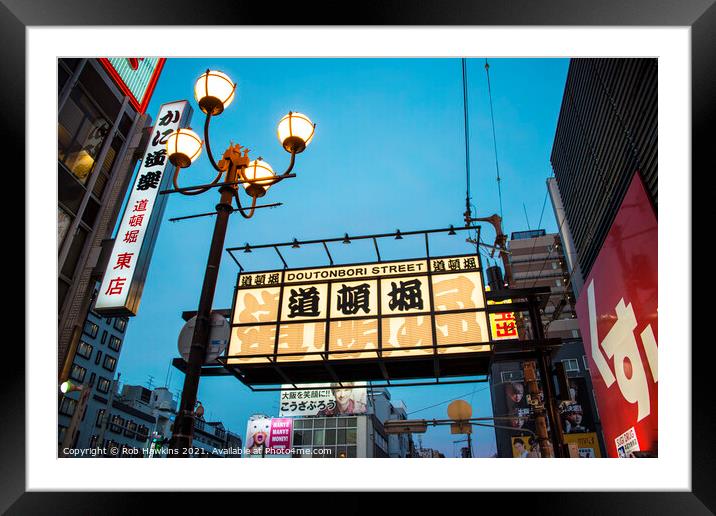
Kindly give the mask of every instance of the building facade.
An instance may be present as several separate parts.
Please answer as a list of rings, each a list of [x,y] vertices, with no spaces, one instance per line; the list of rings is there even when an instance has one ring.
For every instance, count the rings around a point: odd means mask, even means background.
[[[658,59],[621,59],[571,59],[551,156],[551,162],[563,205],[564,214],[572,235],[578,263],[584,278],[588,275],[635,173],[640,173],[652,204],[656,209],[658,198],[657,125]]]
[[[600,434],[600,423],[588,368],[588,362],[582,342],[575,310],[575,297],[571,287],[564,245],[559,234],[549,234],[542,229],[513,232],[508,243],[512,273],[511,288],[549,287],[550,296],[542,315],[542,322],[547,338],[562,338],[563,345],[552,357],[552,363],[560,362],[564,365],[575,400],[574,409],[578,405],[581,412],[581,420],[589,431]],[[506,421],[511,429],[495,429],[498,457],[513,457],[513,438],[529,439],[532,423],[529,419],[530,410],[525,397],[524,375],[521,361],[493,362],[490,380],[494,415],[498,417],[515,417]],[[521,328],[525,338],[533,338],[529,322],[524,320]],[[566,414],[562,422],[566,430],[576,434],[576,426],[567,424]]]
[[[152,122],[124,91],[98,59],[63,59],[58,59],[58,231],[57,235],[58,255],[58,370],[61,382],[68,376],[81,336],[93,298],[96,282],[102,275],[94,269],[101,263],[102,252],[111,236],[140,152],[144,145],[142,135],[150,136],[144,129]]]

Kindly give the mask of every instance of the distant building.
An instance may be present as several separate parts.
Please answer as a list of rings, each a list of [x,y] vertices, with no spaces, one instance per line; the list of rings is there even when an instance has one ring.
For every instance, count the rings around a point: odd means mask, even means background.
[[[367,387],[367,401],[366,412],[352,415],[312,416],[292,417],[293,423],[292,438],[293,458],[377,458],[398,457],[403,458],[412,456],[414,448],[411,437],[407,435],[388,435],[385,431],[383,424],[386,420],[399,419],[407,419],[406,407],[402,401],[391,401],[391,395],[388,389]]]
[[[105,457],[132,458],[165,457],[167,452],[162,448],[171,435],[171,429],[176,413],[177,403],[168,388],[160,387],[153,390],[139,385],[124,385],[120,394],[115,386],[117,382],[113,380],[108,396],[112,400],[104,404],[104,399],[97,403],[97,395],[91,396],[80,425],[80,429],[71,447],[77,450],[104,449]],[[195,423],[194,447],[203,449],[207,453],[195,455],[198,457],[223,457],[236,456],[243,445],[240,436],[226,429],[221,422],[208,422],[199,417]],[[77,405],[64,400],[61,404],[61,417],[66,418],[67,427]],[[78,457],[91,457],[89,454],[72,454]],[[60,434],[59,445],[64,438],[64,430]]]
[[[422,448],[418,450],[418,458],[445,458],[444,454],[436,450],[429,448]]]
[[[115,372],[122,348],[128,319],[124,317],[112,318],[104,318],[90,310],[87,316],[77,342],[68,375],[70,381],[78,385],[82,385],[91,390],[73,446],[81,448],[89,448],[93,436],[97,437],[99,428],[96,424],[97,414],[111,412],[108,408],[113,394],[113,384],[115,377]],[[58,444],[62,444],[68,427],[77,407],[79,396],[79,392],[72,392],[60,396],[58,419]],[[141,423],[136,426],[142,431],[145,425]]]
[[[579,400],[583,420],[589,423],[589,430],[600,432],[600,424],[586,357],[582,343],[575,311],[575,297],[570,286],[570,280],[564,246],[559,234],[548,234],[542,229],[512,233],[508,246],[513,277],[509,287],[516,288],[549,287],[551,294],[542,315],[542,321],[547,338],[561,338],[564,344],[552,358],[553,362],[563,362],[572,387]],[[529,409],[526,402],[522,362],[493,362],[490,379],[494,415],[500,417],[526,415]],[[497,450],[500,457],[512,457],[512,438],[532,435],[521,429],[530,427],[517,417],[502,425],[515,427],[512,429],[496,429]],[[528,321],[524,321],[523,330],[527,339],[534,337]]]

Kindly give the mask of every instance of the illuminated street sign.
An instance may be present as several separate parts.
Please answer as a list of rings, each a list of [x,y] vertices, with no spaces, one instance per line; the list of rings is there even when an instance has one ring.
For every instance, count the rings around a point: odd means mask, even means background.
[[[290,366],[325,361],[339,363],[351,361],[377,362],[419,358],[423,360],[462,354],[488,354],[491,349],[482,276],[478,255],[464,255],[405,261],[372,263],[305,269],[291,269],[257,272],[239,275],[231,318],[232,329],[228,351],[224,358],[227,364],[243,368],[274,363]],[[309,373],[300,377],[311,382],[325,380]],[[404,371],[393,376],[414,376],[418,371]]]

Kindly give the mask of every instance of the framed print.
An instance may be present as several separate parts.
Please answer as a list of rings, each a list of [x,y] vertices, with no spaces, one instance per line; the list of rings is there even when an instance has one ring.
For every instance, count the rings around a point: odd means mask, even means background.
[[[714,109],[716,9],[709,0],[672,4],[561,2],[500,5],[487,2],[424,3],[411,9],[396,1],[354,10],[349,27],[318,4],[287,11],[257,4],[210,2],[200,9],[185,2],[141,5],[2,1],[0,8],[6,148],[25,171],[25,348],[9,345],[1,509],[12,513],[138,510],[145,502],[126,491],[332,491],[461,491],[486,491],[500,504],[510,496],[560,514],[575,510],[704,514],[716,510],[713,490],[708,345],[693,346],[691,172],[704,166]],[[603,201],[609,214],[585,230],[569,221],[587,275],[573,302],[506,295],[521,276],[519,255],[542,244],[550,255],[563,241],[564,218],[590,210],[617,160],[597,166],[590,182],[575,183],[552,224],[544,180],[551,175],[563,186],[558,150],[528,164],[529,147],[559,145],[583,156],[603,152],[591,139],[570,139],[584,117],[562,120],[560,112],[583,101],[566,79],[591,73],[606,92],[608,71],[597,62],[616,58],[635,64],[624,73],[636,81],[648,76],[654,89],[604,97],[601,108],[615,113],[612,130],[628,135],[625,155],[644,146],[632,120],[653,120],[652,150],[640,156],[633,181],[612,179],[619,194]],[[500,352],[521,363],[519,341],[548,346],[552,337],[534,326],[540,315],[572,311],[580,337],[585,354],[536,363],[536,367],[494,368]],[[442,417],[454,398],[474,402],[477,426],[471,431]],[[443,426],[440,437],[397,432],[378,406],[402,419]],[[550,282],[571,286],[574,266],[560,263],[548,263]],[[509,223],[510,252],[493,236],[492,210]],[[634,319],[639,326],[638,346],[630,347],[613,323]],[[639,229],[638,245],[620,247],[620,228]],[[243,449],[249,425],[252,458],[211,450]],[[528,114],[543,108],[548,123],[535,129]],[[199,335],[212,345],[208,358],[192,346]],[[58,183],[42,176],[58,155]],[[662,164],[662,206],[656,209],[658,164]],[[623,211],[638,204],[648,214],[638,220]],[[97,283],[97,293],[79,303],[72,300]],[[609,243],[610,253],[590,248],[589,239]],[[231,458],[227,461],[195,461],[190,454]],[[511,457],[560,457],[557,461],[516,461]],[[80,448],[103,450],[103,454],[74,458]],[[648,96],[659,109],[648,111],[638,100]],[[358,492],[348,502],[368,510]],[[103,455],[117,449],[124,462]],[[167,456],[186,443],[182,457]],[[58,309],[58,324],[44,313]],[[294,461],[302,454],[320,461]],[[501,66],[519,64],[509,75]]]

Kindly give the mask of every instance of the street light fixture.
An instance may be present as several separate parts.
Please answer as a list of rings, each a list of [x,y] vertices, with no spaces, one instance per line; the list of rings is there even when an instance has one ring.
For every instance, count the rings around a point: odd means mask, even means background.
[[[221,196],[216,208],[216,220],[205,273],[189,358],[187,364],[180,408],[176,418],[170,447],[176,451],[172,456],[186,456],[193,439],[196,400],[202,365],[204,364],[209,340],[211,311],[229,216],[233,211],[237,211],[248,220],[254,215],[257,199],[264,196],[271,186],[289,177],[294,177],[290,173],[294,166],[296,154],[302,153],[315,135],[315,126],[305,114],[290,112],[279,121],[278,136],[282,146],[291,156],[287,170],[278,176],[263,158],[251,161],[248,149],[236,144],[230,144],[217,163],[212,152],[209,137],[209,126],[212,118],[221,114],[232,102],[236,95],[236,84],[223,72],[208,69],[197,80],[194,87],[194,94],[200,109],[205,114],[204,141],[190,129],[179,129],[171,134],[167,140],[167,157],[175,167],[173,180],[174,192],[186,195],[197,195],[217,186]],[[183,188],[178,187],[178,179],[181,169],[189,167],[199,156],[204,145],[209,161],[218,174],[210,184],[195,187]],[[250,209],[243,208],[239,194],[240,183],[252,200]],[[247,243],[245,252],[251,252]],[[232,207],[235,199],[238,208]]]

